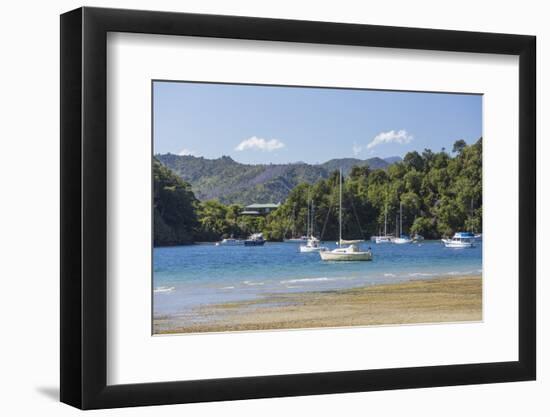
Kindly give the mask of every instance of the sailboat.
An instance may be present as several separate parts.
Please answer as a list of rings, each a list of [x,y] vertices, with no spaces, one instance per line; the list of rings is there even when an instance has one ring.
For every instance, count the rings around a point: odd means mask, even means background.
[[[372,253],[370,250],[366,251],[361,251],[357,245],[358,244],[349,244],[351,246],[343,247],[345,241],[342,238],[342,171],[340,168],[339,207],[339,235],[338,248],[330,251],[327,250],[319,252],[320,256],[323,261],[372,261]]]
[[[328,250],[327,247],[320,246],[320,242],[318,238],[315,237],[314,232],[314,204],[311,200],[311,213],[310,210],[310,205],[308,204],[307,230],[307,232],[309,237],[305,245],[300,245],[300,252],[303,253],[319,252]]]
[[[372,236],[371,238],[374,242],[378,244],[387,243],[391,243],[392,237],[387,235],[387,206],[385,207],[384,218],[384,235]]]
[[[408,244],[413,242],[413,240],[408,236],[402,233],[402,204],[400,201],[399,227],[399,233],[396,235],[399,237],[394,238],[391,243],[400,244]]]

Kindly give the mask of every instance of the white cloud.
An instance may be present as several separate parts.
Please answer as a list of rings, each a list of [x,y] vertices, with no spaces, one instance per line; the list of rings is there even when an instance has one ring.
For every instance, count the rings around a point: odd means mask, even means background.
[[[393,130],[385,132],[382,132],[375,136],[371,142],[367,144],[367,149],[370,149],[381,144],[392,143],[405,144],[409,143],[413,140],[413,136],[403,129],[398,131]]]
[[[192,150],[185,148],[183,148],[179,153],[178,151],[178,155],[182,156],[187,155],[195,155],[195,152]]]
[[[356,156],[362,152],[363,148],[363,146],[358,144],[355,141],[352,147],[352,149],[354,156]]]
[[[277,139],[273,139],[267,140],[263,138],[259,138],[255,136],[242,141],[235,149],[237,151],[243,151],[249,149],[265,151],[270,152],[279,149],[284,148],[285,144]]]

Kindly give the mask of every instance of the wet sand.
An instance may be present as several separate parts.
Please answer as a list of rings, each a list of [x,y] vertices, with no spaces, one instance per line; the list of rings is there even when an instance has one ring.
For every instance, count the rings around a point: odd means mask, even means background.
[[[482,283],[481,276],[465,276],[459,277],[418,280],[395,284],[385,284],[338,291],[309,292],[282,294],[274,294],[265,298],[249,301],[219,304],[201,308],[194,312],[194,316],[204,318],[200,321],[192,321],[180,316],[154,317],[154,334],[163,334],[288,329],[354,326],[477,321],[482,320]]]

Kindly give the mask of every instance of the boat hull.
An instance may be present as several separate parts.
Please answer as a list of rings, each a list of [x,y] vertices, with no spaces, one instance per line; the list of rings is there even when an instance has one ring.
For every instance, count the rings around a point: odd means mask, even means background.
[[[392,240],[392,243],[397,244],[407,244],[412,243],[412,239],[402,238],[396,238]]]
[[[337,253],[333,251],[324,251],[320,253],[321,259],[325,261],[372,261],[372,252],[361,252],[341,253]]]
[[[329,249],[325,247],[311,247],[303,245],[301,246],[300,247],[300,252],[303,253],[321,252],[326,251]]]
[[[265,241],[253,240],[246,240],[244,243],[245,246],[263,246],[265,243]]]
[[[222,241],[217,243],[222,246],[237,246],[245,244],[242,242],[244,241]]]
[[[475,247],[475,246],[474,242],[458,242],[450,240],[442,239],[443,244],[444,242],[445,247],[450,248],[460,249],[465,248],[471,248]]]

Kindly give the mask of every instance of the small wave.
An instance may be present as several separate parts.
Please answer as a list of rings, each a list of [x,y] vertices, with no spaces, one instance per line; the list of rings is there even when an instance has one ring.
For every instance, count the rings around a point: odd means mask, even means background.
[[[430,273],[411,273],[407,275],[411,277],[426,277],[433,276],[436,274]]]
[[[174,291],[175,289],[175,287],[169,287],[161,286],[154,289],[154,293],[170,293]]]
[[[336,278],[320,277],[317,278],[310,278],[296,279],[280,281],[281,284],[304,283],[307,282],[314,282],[329,281],[333,281],[337,280]]]
[[[384,273],[383,276],[386,277],[396,277],[396,275],[392,273]]]
[[[301,286],[296,286],[286,285],[288,286],[284,286],[289,289],[293,289],[302,288]]]
[[[262,282],[243,281],[243,284],[250,286],[260,286],[265,284]]]
[[[228,290],[236,288],[233,286],[228,286],[226,287],[221,287],[220,289],[224,290]]]

